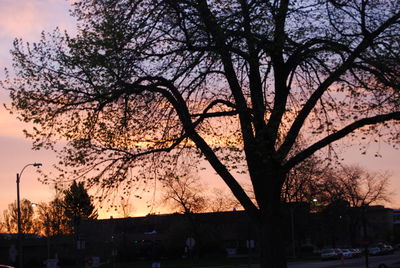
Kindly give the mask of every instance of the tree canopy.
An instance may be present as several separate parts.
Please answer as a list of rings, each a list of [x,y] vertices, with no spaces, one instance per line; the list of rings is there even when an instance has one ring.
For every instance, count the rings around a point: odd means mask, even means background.
[[[68,144],[60,153],[60,166],[89,176],[88,186],[113,187],[125,181],[128,191],[132,182],[127,175],[134,169],[138,181],[159,174],[148,170],[175,162],[179,154],[195,148],[201,157],[205,158],[252,217],[261,223],[263,236],[268,237],[261,259],[261,267],[286,267],[279,240],[279,222],[281,189],[289,171],[309,157],[346,136],[369,137],[386,140],[398,144],[400,136],[399,126],[400,114],[399,96],[400,50],[400,3],[395,0],[352,0],[348,1],[326,0],[289,1],[247,0],[89,0],[74,2],[73,14],[78,20],[78,33],[74,37],[56,31],[51,34],[43,34],[41,42],[25,45],[22,40],[16,40],[12,52],[17,77],[4,82],[12,99],[12,111],[17,112],[21,120],[34,123],[34,130],[25,133],[32,139],[36,148],[51,147],[59,140]],[[248,173],[254,192],[256,203],[252,201],[235,176],[234,169]],[[295,149],[300,136],[306,141],[302,150]]]
[[[37,220],[37,224],[40,228],[39,229],[39,234],[49,237],[50,236],[54,236],[68,234],[72,233],[72,228],[71,219],[67,217],[65,207],[64,209],[63,201],[61,196],[57,196],[48,203],[43,203],[37,204],[37,214],[38,212]]]

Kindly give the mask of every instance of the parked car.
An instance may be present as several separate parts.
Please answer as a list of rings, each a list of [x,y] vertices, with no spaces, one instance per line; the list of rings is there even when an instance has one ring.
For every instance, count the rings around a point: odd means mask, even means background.
[[[394,248],[390,245],[383,244],[385,245],[381,245],[379,248],[381,249],[383,255],[384,254],[393,254],[394,252]]]
[[[365,248],[363,247],[359,248],[356,249],[360,251],[361,255],[365,254]]]
[[[360,257],[362,255],[362,251],[360,249],[356,248],[353,248],[349,250],[353,252],[353,257]]]
[[[368,247],[368,251],[369,255],[374,256],[381,255],[381,252],[380,248],[376,247],[370,247],[369,249]]]
[[[14,267],[6,265],[4,265],[0,264],[0,268],[14,268]]]
[[[341,258],[343,254],[342,255],[342,250],[340,248],[336,248],[335,250],[338,256],[338,260],[339,259]]]
[[[349,249],[342,249],[341,252],[342,250],[342,254],[343,258],[348,259],[353,258],[355,254],[354,253],[354,252]]]
[[[338,259],[341,257],[336,249],[329,248],[331,249],[323,249],[321,252],[321,256],[320,254],[321,260],[327,260]]]

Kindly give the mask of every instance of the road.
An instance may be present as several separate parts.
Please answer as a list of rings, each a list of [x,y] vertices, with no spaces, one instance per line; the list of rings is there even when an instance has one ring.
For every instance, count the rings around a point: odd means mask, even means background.
[[[365,263],[365,256],[353,259],[347,259],[342,261],[338,260],[330,261],[319,261],[297,262],[291,262],[288,264],[288,268],[366,268]],[[378,268],[379,265],[383,263],[384,264],[389,265],[389,268],[400,268],[400,265],[391,266],[393,263],[400,262],[400,252],[396,252],[396,253],[392,255],[378,256],[369,256],[369,268]],[[194,267],[195,268],[250,268],[249,265],[239,265],[233,266],[229,265],[220,266]],[[251,268],[259,268],[259,264],[252,264]]]
[[[340,267],[347,268],[365,268],[365,257],[360,257],[362,258],[348,259],[341,261],[327,261],[305,262],[297,262],[289,263],[288,268],[342,268]],[[387,265],[390,265],[396,262],[400,262],[400,252],[396,252],[396,253],[392,255],[380,256],[369,257],[369,268],[378,268],[379,264],[383,263]]]

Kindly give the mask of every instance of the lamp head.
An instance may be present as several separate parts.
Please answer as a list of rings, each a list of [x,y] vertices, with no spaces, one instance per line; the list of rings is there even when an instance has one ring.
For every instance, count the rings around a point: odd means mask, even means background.
[[[35,167],[39,167],[42,166],[42,163],[33,163],[34,168]]]

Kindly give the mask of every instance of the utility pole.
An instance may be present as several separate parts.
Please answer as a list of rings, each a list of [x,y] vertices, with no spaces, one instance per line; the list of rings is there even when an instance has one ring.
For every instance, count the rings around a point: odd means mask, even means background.
[[[20,186],[19,188],[20,183],[20,179],[25,168],[29,166],[39,167],[43,165],[40,163],[34,163],[32,164],[28,164],[23,167],[21,171],[21,172],[16,174],[17,196],[17,219],[18,239],[18,268],[23,268],[23,261],[22,242],[22,236],[21,219],[21,215],[20,196]]]
[[[21,222],[21,217],[20,198],[20,191],[19,187],[20,181],[20,177],[19,173],[16,174],[17,194],[17,229],[18,233],[17,237],[18,241],[18,268],[23,268],[22,249],[22,241]]]

